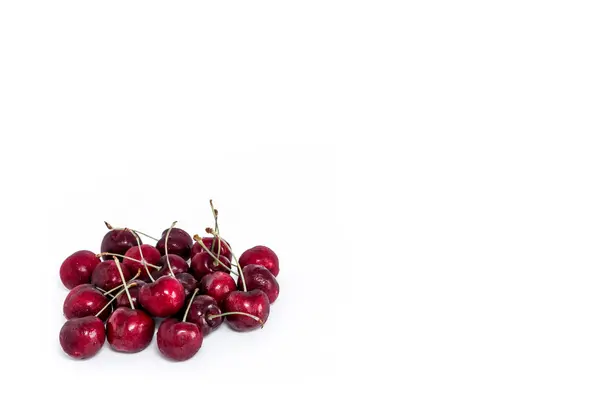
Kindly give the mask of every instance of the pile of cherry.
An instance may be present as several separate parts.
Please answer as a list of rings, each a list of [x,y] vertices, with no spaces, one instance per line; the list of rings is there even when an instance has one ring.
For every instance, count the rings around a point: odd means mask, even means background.
[[[130,353],[138,352],[149,346],[155,333],[155,324],[159,324],[156,335],[158,348],[165,357],[179,361],[187,360],[196,354],[202,345],[203,337],[214,331],[225,321],[234,331],[248,331],[264,326],[269,315],[271,305],[279,295],[279,286],[275,277],[279,274],[278,256],[266,246],[256,246],[247,250],[238,258],[233,254],[231,246],[219,235],[218,212],[210,201],[215,223],[214,229],[206,227],[207,237],[191,236],[183,230],[175,227],[176,221],[157,240],[141,232],[129,228],[117,229],[106,223],[109,231],[103,238],[99,255],[87,250],[77,251],[65,259],[60,268],[60,277],[64,285],[70,290],[64,302],[63,311],[67,320],[61,329],[59,337],[62,348],[69,356],[79,359],[89,358],[99,352],[106,340],[115,351]],[[156,245],[142,244],[140,234],[156,241]]]

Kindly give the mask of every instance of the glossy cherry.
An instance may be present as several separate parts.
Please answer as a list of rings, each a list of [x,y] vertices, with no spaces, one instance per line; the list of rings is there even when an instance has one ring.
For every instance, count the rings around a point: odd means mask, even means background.
[[[152,273],[153,278],[157,279],[162,276],[165,276],[170,274],[169,264],[167,262],[167,257],[169,258],[170,264],[174,274],[188,272],[189,266],[185,260],[181,257],[175,254],[170,254],[161,257],[159,261],[156,265],[162,268],[159,270],[155,270]]]
[[[211,296],[220,304],[229,292],[236,290],[236,286],[235,282],[231,276],[224,272],[218,271],[206,275],[201,279],[199,285],[200,293]]]
[[[94,356],[102,347],[105,341],[105,329],[104,324],[100,318],[91,315],[84,317],[71,319],[65,322],[60,331],[59,338],[60,343],[65,353],[74,358],[79,359],[85,359]]]
[[[216,261],[209,253],[205,252],[201,252],[196,254],[192,259],[190,265],[190,269],[192,273],[197,279],[201,279],[206,275],[213,272],[220,271],[227,273],[229,272],[229,270]],[[218,257],[221,262],[226,266],[230,268],[231,266],[230,260],[222,255]]]
[[[218,253],[229,261],[231,261],[232,257],[231,250],[230,252],[231,247],[228,242],[221,238],[220,254],[219,251],[218,240],[214,237],[203,237],[201,239],[204,245],[216,255]],[[205,251],[203,247],[195,241],[191,249],[191,256],[192,258],[197,254]],[[214,242],[214,248],[213,245],[213,240]]]
[[[242,268],[245,280],[247,290],[251,290],[258,289],[264,292],[268,296],[270,303],[273,303],[277,298],[279,294],[279,285],[275,277],[268,269],[261,265],[256,265],[250,264]],[[240,290],[244,288],[243,287],[240,276],[237,283]]]
[[[60,278],[65,287],[71,289],[81,284],[90,283],[91,276],[95,268],[100,262],[100,260],[92,251],[82,250],[72,254],[63,261],[60,268]]]
[[[108,304],[108,299],[102,292],[90,284],[82,284],[72,289],[66,297],[63,304],[63,311],[64,315],[67,319],[80,318],[88,316],[94,316]],[[106,320],[110,314],[111,308],[107,308],[99,315],[99,319]]]
[[[143,311],[138,309],[133,309],[126,307],[119,307],[112,313],[107,322],[107,339],[112,348],[120,352],[133,353],[141,351],[149,345],[154,334],[155,324],[153,318]]]
[[[139,269],[141,271],[140,275],[141,279],[148,279],[147,273],[141,261],[142,255],[147,264],[158,265],[161,257],[160,252],[155,247],[148,244],[143,244],[140,246],[135,246],[129,249],[124,255],[139,261],[135,261],[130,259],[125,258],[122,263],[122,266],[129,270],[130,275],[135,275]],[[151,273],[157,270],[148,266],[148,269]],[[141,255],[140,252],[140,247],[141,249]]]
[[[175,254],[187,261],[190,257],[193,240],[190,235],[182,229],[173,227],[169,235],[167,254]],[[156,247],[159,251],[161,255],[165,255],[165,248],[166,236],[169,230],[167,228],[163,233],[161,239],[157,242]]]
[[[266,294],[260,290],[257,289],[246,292],[242,291],[233,291],[228,294],[223,301],[222,307],[224,312],[223,315],[226,315],[226,322],[232,329],[240,332],[253,330],[265,324],[268,318],[270,310],[270,305],[269,300]],[[253,316],[241,315],[236,313],[249,314]]]
[[[104,235],[101,245],[101,252],[106,252],[124,255],[131,247],[136,246],[136,239],[134,235],[131,231],[123,229],[112,229]],[[112,256],[104,255],[102,260],[112,260]]]
[[[223,323],[223,317],[209,318],[207,317],[218,315],[222,312],[215,299],[207,295],[198,295],[192,300],[187,317],[187,321],[191,322],[197,325],[202,332],[203,336],[207,335],[218,328]]]
[[[189,322],[180,321],[174,318],[168,318],[161,323],[157,332],[157,344],[160,351],[165,357],[175,361],[184,361],[189,359],[195,355],[201,347],[203,340],[203,336],[202,332],[196,324]]]
[[[171,276],[162,276],[154,282],[148,283],[141,288],[139,292],[139,301],[143,308],[149,312],[152,316],[159,317],[168,317],[175,314],[183,307],[185,300],[185,292],[182,284],[175,278]]]
[[[130,282],[136,284],[129,289],[129,293],[133,303],[135,309],[140,309],[141,307],[139,300],[139,294],[140,288],[147,284],[145,283],[147,282],[137,279]],[[122,307],[130,307],[129,299],[126,292],[124,292],[116,296],[116,303],[115,308]]]
[[[92,274],[91,283],[96,286],[106,291],[118,286],[122,283],[121,280],[118,269],[114,260],[108,260],[100,263],[94,270]],[[131,277],[128,269],[123,268],[123,273],[126,280],[130,279]]]
[[[255,246],[250,249],[246,250],[239,258],[239,262],[241,267],[252,264],[265,266],[275,277],[279,274],[279,261],[277,255],[269,248],[265,246]]]
[[[198,288],[198,280],[192,275],[186,272],[175,274],[175,278],[180,281],[184,289],[185,297],[188,298],[191,293],[193,293],[196,288]]]

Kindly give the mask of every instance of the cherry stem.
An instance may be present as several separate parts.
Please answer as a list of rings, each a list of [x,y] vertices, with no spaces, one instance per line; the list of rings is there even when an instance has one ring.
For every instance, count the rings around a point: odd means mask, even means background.
[[[238,275],[238,273],[237,272],[233,270],[225,264],[216,256],[212,253],[202,241],[200,236],[196,234],[195,236],[194,234],[194,240],[201,245],[202,248],[213,258],[215,263],[218,263],[215,265],[220,265],[226,269],[230,272],[236,275]]]
[[[114,301],[118,298],[117,297],[125,291],[125,289],[121,289],[97,314],[94,315],[97,317]],[[127,287],[132,287],[137,285],[136,281],[132,283],[128,284]]]
[[[264,323],[261,319],[254,315],[248,313],[242,312],[224,312],[226,313],[216,314],[212,314],[207,317],[207,318],[211,320],[215,318],[221,317],[229,315],[241,315],[249,317],[255,320],[261,324],[261,329],[264,325]]]
[[[142,263],[148,276],[151,276],[150,271],[148,270],[141,246],[141,244],[138,233],[132,232],[134,234],[138,247],[139,250]],[[129,231],[132,231],[128,228],[125,228]],[[138,273],[140,271],[139,267],[138,269]]]
[[[214,229],[217,233],[219,232],[218,221],[218,210],[215,209],[213,203],[212,199],[209,200],[209,201],[211,209],[215,223],[215,227]],[[217,252],[217,257],[221,256],[220,255],[220,238],[219,240]],[[214,252],[215,243],[214,239],[211,244],[211,251]]]
[[[168,255],[168,242],[169,236],[173,227],[176,225],[177,221],[174,221],[171,225],[167,232],[165,239],[165,255],[167,260],[167,264],[169,269],[172,276],[173,277],[175,277],[175,274],[173,272]]]
[[[122,284],[118,286],[116,286],[116,287],[104,292],[103,294],[106,295],[111,295],[111,293],[118,289],[122,288],[125,286]],[[140,272],[139,268],[138,271],[135,276],[128,281],[128,283],[133,281],[134,280],[139,277],[140,273]]]
[[[114,256],[119,257],[133,261],[140,262],[140,260],[130,257],[119,254],[107,252],[104,252],[96,254],[96,257],[100,258],[100,257],[105,255],[110,256]],[[146,262],[146,266],[147,265],[155,269],[159,270],[162,268],[160,267]]]
[[[131,296],[127,287],[127,286],[120,263],[117,257],[113,257],[119,272],[121,279],[122,282],[125,287],[125,291],[129,300],[130,305],[131,309],[135,309]]]
[[[140,235],[144,236],[151,239],[155,241],[157,241],[160,239],[157,239],[147,234],[140,231],[135,230],[126,228],[114,228],[111,224],[106,221],[104,221],[104,222],[106,226],[109,230],[128,230]]]
[[[183,317],[182,322],[185,322],[190,308],[195,296],[199,290],[200,289],[196,288],[193,293],[191,297],[185,312]]]
[[[232,255],[233,258],[235,259],[237,268],[239,273],[238,275],[241,277],[243,289],[244,292],[247,292],[247,288],[244,275],[240,266],[240,265],[239,261],[229,245],[224,241],[221,243],[223,243]],[[206,232],[213,235],[218,236],[218,234],[211,228],[206,228]]]

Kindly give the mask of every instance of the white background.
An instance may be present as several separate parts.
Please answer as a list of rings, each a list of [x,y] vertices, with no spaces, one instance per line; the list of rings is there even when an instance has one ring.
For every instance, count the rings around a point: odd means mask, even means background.
[[[299,2],[5,1],[0,4],[0,114],[4,285],[0,291],[4,313],[0,330],[3,398],[56,395],[63,399],[208,397],[273,398],[355,394],[377,398],[428,399],[598,399],[600,395],[600,187],[600,77],[600,11],[595,1],[306,1]],[[59,284],[58,269],[65,256],[78,249],[98,250],[105,221],[159,234],[174,219],[193,234],[211,224],[208,199],[213,198],[222,212],[221,231],[239,252],[258,243],[270,246],[281,256],[281,293],[264,330],[240,335],[223,327],[207,338],[196,358],[184,363],[171,363],[160,357],[154,344],[137,355],[118,354],[105,347],[94,359],[76,363],[62,354],[58,342],[65,289]]]

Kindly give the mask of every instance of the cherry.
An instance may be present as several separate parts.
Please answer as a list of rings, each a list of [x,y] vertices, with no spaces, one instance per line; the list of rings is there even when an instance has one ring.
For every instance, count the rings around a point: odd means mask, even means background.
[[[204,237],[196,240],[201,240],[206,248],[210,249],[213,254],[219,253],[229,261],[231,261],[232,257],[229,244],[225,240],[221,238],[221,246],[218,246],[218,240],[214,237]],[[193,258],[196,254],[201,253],[207,251],[196,241],[193,245],[191,249],[191,257]]]
[[[261,265],[268,269],[276,277],[279,273],[279,261],[277,255],[269,248],[265,246],[255,246],[250,249],[246,250],[239,258],[240,266],[243,267],[250,264]]]
[[[183,285],[177,279],[172,276],[162,276],[154,282],[149,283],[143,286],[139,291],[139,301],[143,308],[156,317],[167,317],[175,314],[181,309],[185,301],[185,293]]]
[[[168,275],[170,274],[170,268],[174,271],[172,272],[175,274],[186,272],[189,270],[189,266],[185,260],[181,257],[175,254],[169,254],[161,257],[159,263],[158,261],[157,266],[161,267],[160,270],[152,272],[152,276],[155,280],[162,276]],[[171,267],[169,267],[169,263]]]
[[[176,273],[175,277],[182,285],[184,289],[186,299],[198,286],[198,282],[194,276],[186,272],[181,273]]]
[[[60,331],[59,338],[60,343],[65,353],[74,358],[79,359],[84,359],[89,358],[98,353],[105,341],[105,331],[104,324],[101,319],[92,315],[71,319],[65,322]]]
[[[270,307],[269,299],[265,293],[257,289],[249,291],[233,291],[228,294],[223,301],[223,308],[224,312],[219,316],[226,316],[226,322],[232,329],[240,332],[253,330],[260,326],[262,327],[269,317]],[[214,318],[217,316],[210,316],[207,318]]]
[[[60,268],[60,278],[65,287],[71,289],[81,284],[88,283],[90,282],[91,276],[95,268],[100,262],[100,260],[92,251],[82,250],[72,254],[63,261]]]
[[[268,297],[270,303],[273,303],[277,298],[279,294],[279,285],[275,277],[268,269],[261,265],[256,265],[250,264],[242,268],[247,289],[250,290],[258,289],[264,292]],[[238,278],[238,288],[243,289],[242,283],[240,278]]]
[[[141,307],[139,300],[139,294],[140,288],[147,284],[146,282],[141,280],[133,280],[132,283],[136,284],[128,290],[135,309],[140,309]],[[121,307],[126,307],[130,306],[129,299],[126,293],[122,293],[116,296],[116,308]]]
[[[203,334],[199,327],[194,323],[186,321],[190,306],[198,290],[196,289],[194,292],[181,322],[174,318],[167,319],[162,322],[157,332],[157,344],[160,351],[167,358],[177,361],[183,361],[189,359],[197,353],[201,346],[203,341]]]
[[[201,293],[211,296],[220,304],[227,294],[232,291],[236,290],[236,284],[232,277],[228,274],[222,271],[218,271],[206,275],[200,280],[199,287]]]
[[[101,252],[106,252],[118,254],[122,256],[132,247],[136,245],[136,237],[129,229],[113,229],[111,225],[105,222],[106,226],[110,229],[105,235],[101,244]],[[103,256],[103,260],[109,260],[111,256]],[[121,256],[120,260],[122,260]]]
[[[128,269],[131,275],[135,274],[139,269],[141,272],[141,279],[149,279],[146,270],[141,261],[143,257],[147,264],[156,265],[160,262],[161,256],[160,252],[155,247],[148,244],[142,244],[138,246],[131,247],[125,254],[125,256],[130,258],[125,258],[122,264],[124,268]],[[149,268],[151,273],[153,269]]]
[[[191,322],[197,325],[202,332],[203,336],[207,335],[218,328],[223,323],[223,317],[210,318],[207,317],[221,314],[221,310],[218,305],[215,299],[207,295],[199,295],[194,298],[189,308],[188,319]]]
[[[207,252],[202,252],[196,254],[192,259],[190,265],[190,269],[193,275],[198,279],[202,279],[202,277],[210,273],[218,271],[229,272],[231,271],[230,267],[231,265],[230,260],[222,255],[218,257],[220,263],[214,259],[212,255]],[[221,265],[224,264],[225,266]],[[225,268],[228,267],[229,269]]]
[[[82,284],[72,289],[64,300],[63,307],[63,313],[67,319],[81,318],[97,314],[101,310],[105,309],[99,316],[101,320],[106,320],[110,314],[110,309],[104,307],[108,304],[108,300],[102,292],[90,284]]]
[[[121,281],[118,268],[114,260],[108,260],[100,263],[94,270],[92,274],[91,283],[96,286],[104,290],[110,290],[120,285]],[[128,269],[124,269],[125,279],[129,279],[131,276]]]
[[[185,260],[189,260],[192,244],[193,242],[191,236],[183,230],[179,228],[169,228],[163,232],[163,236],[157,241],[156,247],[162,256],[167,253],[179,255]],[[165,253],[165,243],[168,242],[168,251]],[[167,242],[167,234],[169,235]],[[169,229],[172,231],[169,233]]]

